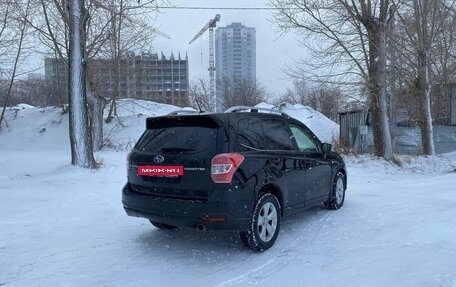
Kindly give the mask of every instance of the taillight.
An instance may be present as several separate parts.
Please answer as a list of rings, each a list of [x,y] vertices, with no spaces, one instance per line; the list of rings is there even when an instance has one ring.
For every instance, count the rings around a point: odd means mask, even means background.
[[[130,168],[130,159],[131,153],[130,151],[127,155],[126,160],[126,167],[127,175]]]
[[[244,156],[240,154],[234,153],[225,153],[223,154],[219,154],[213,157],[211,164],[211,176],[214,183],[231,183],[233,177],[235,172],[244,160]]]

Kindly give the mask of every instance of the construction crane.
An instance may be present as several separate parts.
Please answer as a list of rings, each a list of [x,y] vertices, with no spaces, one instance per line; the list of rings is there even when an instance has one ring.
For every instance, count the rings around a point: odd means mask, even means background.
[[[216,26],[216,24],[221,18],[220,14],[216,14],[216,16],[207,23],[195,36],[189,43],[190,44],[192,43],[202,35],[209,29],[209,68],[208,66],[209,75],[210,95],[211,99],[214,99],[214,111],[217,111],[217,100],[215,90],[215,72],[216,68],[215,68],[214,45],[214,39],[213,30]]]
[[[171,39],[171,37],[167,34],[157,29],[153,28],[152,31],[156,34],[168,39]]]

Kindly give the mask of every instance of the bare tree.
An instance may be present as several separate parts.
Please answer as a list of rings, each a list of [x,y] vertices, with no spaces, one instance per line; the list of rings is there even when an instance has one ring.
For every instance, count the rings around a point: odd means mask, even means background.
[[[11,94],[10,101],[9,100],[10,105],[16,105],[20,103],[26,103],[35,106],[47,106],[46,98],[47,88],[44,79],[40,78],[29,78],[27,79],[23,79],[15,81],[15,93]]]
[[[116,100],[120,98],[121,88],[121,62],[126,60],[128,52],[136,50],[143,50],[147,45],[150,50],[150,45],[155,37],[157,31],[151,25],[147,13],[150,9],[149,7],[157,1],[147,1],[135,6],[138,2],[135,0],[124,0],[116,1],[112,0],[108,5],[104,5],[97,2],[97,4],[108,12],[110,17],[109,44],[107,48],[103,49],[104,54],[110,59],[113,78],[112,85],[112,91],[109,110],[106,122],[110,122],[116,113]],[[126,70],[128,64],[124,64]],[[123,71],[124,75],[128,71]],[[128,87],[125,91],[129,92]]]
[[[338,121],[338,111],[340,103],[343,97],[341,90],[337,87],[327,84],[318,83],[312,86],[308,86],[303,80],[293,80],[293,89],[287,89],[287,91],[274,102],[278,104],[285,102],[293,104],[299,104],[310,107],[320,112],[333,121]]]
[[[86,17],[84,0],[71,0],[69,8],[69,91],[70,114],[69,121],[70,140],[72,159],[72,164],[86,168],[96,168],[96,163],[94,159],[90,127],[87,108],[86,81],[85,75],[86,71],[85,43],[86,39],[85,31],[85,25]]]
[[[57,71],[61,71],[62,65],[69,73],[70,35],[70,21],[69,8],[74,3],[70,0],[55,1],[53,0],[39,0],[42,15],[29,22],[38,33],[40,41],[56,56],[53,62]],[[84,63],[86,68],[90,58],[95,56],[106,42],[108,38],[107,33],[107,26],[108,20],[103,19],[103,15],[93,3],[93,1],[89,1],[87,6],[85,2],[83,13],[85,17],[83,22],[84,48]],[[104,101],[100,98],[91,89],[90,81],[88,81],[89,75],[85,69],[84,74],[85,91],[87,90],[91,100],[90,102],[84,102],[90,104],[89,126],[93,129],[92,133],[93,137],[91,146],[97,149],[101,148],[101,139],[103,128],[103,118],[93,113],[100,112],[99,105],[104,106]],[[51,87],[49,95],[58,95],[59,101],[64,111],[66,111],[66,100],[61,96],[66,94],[68,99],[70,94],[70,85],[66,85],[72,79],[57,72],[58,81],[56,87]],[[72,151],[72,163],[76,154]],[[69,99],[70,109],[72,101]],[[68,86],[68,90],[62,87]],[[86,101],[86,93],[83,100]]]
[[[145,37],[152,39],[154,33],[140,29],[134,33],[124,28],[126,34],[131,37],[121,48],[120,34],[121,27],[129,26],[133,22],[138,27],[144,26],[144,20],[139,25],[137,19],[145,19],[147,11],[151,11],[153,8],[150,4],[155,1],[147,1],[141,4],[136,1],[123,0],[120,2],[122,9],[116,10],[117,1],[110,1],[88,0],[85,6],[84,12],[86,16],[84,23],[84,31],[86,38],[84,55],[86,62],[87,69],[85,74],[87,95],[90,97],[90,114],[89,118],[92,129],[93,141],[93,145],[96,149],[101,147],[103,126],[103,117],[95,113],[103,113],[104,99],[98,95],[96,89],[97,83],[95,83],[96,77],[90,67],[90,60],[101,55],[106,55],[106,51],[111,50],[113,43],[117,48],[115,54],[118,60],[120,48],[127,49],[133,45],[143,44],[151,42],[144,41]],[[69,15],[67,7],[69,7],[71,1],[67,0],[56,1],[52,0],[39,0],[43,17],[39,17],[29,23],[38,31],[42,43],[51,51],[58,56],[59,61],[69,69],[68,59],[69,51]],[[130,17],[125,17],[125,21],[116,21],[128,12]],[[120,82],[116,76],[115,86],[119,94],[118,89]],[[144,8],[141,12],[136,10]],[[145,7],[149,7],[146,12]],[[118,69],[115,69],[118,75]]]
[[[390,0],[369,1],[365,0],[356,1],[346,0],[327,1],[313,0],[271,0],[271,4],[278,10],[274,18],[275,22],[284,33],[290,30],[303,32],[308,39],[312,39],[317,47],[312,50],[318,57],[320,61],[314,64],[314,69],[298,69],[298,76],[309,75],[314,79],[327,82],[333,82],[356,84],[364,84],[369,94],[369,106],[372,116],[375,154],[389,160],[393,157],[388,115],[387,111],[386,78],[386,39],[392,13],[392,4]],[[331,68],[329,73],[321,70]],[[311,48],[310,41],[309,40],[306,45]],[[321,69],[315,69],[317,65]],[[361,78],[361,82],[355,80]]]
[[[280,95],[274,102],[276,104],[284,103],[285,102],[295,104],[303,104],[307,95],[308,95],[309,91],[306,81],[305,81],[301,79],[293,79],[292,84],[293,82],[292,88],[287,88],[287,89],[284,94]]]
[[[435,149],[433,135],[433,127],[431,105],[432,65],[432,50],[437,41],[439,35],[441,35],[453,6],[455,1],[433,0],[414,0],[412,1],[406,1],[397,6],[397,14],[402,23],[402,27],[414,51],[416,76],[414,80],[414,88],[419,110],[418,117],[418,124],[421,130],[422,144],[424,154],[435,155]]]
[[[320,112],[330,119],[336,122],[338,121],[338,112],[341,100],[343,97],[341,90],[336,87],[333,87],[325,85],[321,85],[316,87],[311,90],[307,98],[303,101],[303,105],[307,105]]]
[[[246,106],[252,106],[262,102],[266,101],[266,89],[256,80],[245,78],[235,79],[231,77],[225,76],[217,84],[217,92],[221,96],[217,98],[224,100],[223,101],[223,108],[226,109],[235,106],[239,105]]]
[[[451,88],[454,83],[456,83],[456,32],[454,28],[456,25],[456,12],[453,8],[448,14],[447,19],[442,19],[444,22],[436,38],[431,55],[431,63],[432,67],[431,80],[432,85],[431,100],[432,115],[434,124],[451,124]]]
[[[0,130],[4,119],[5,112],[8,105],[11,93],[16,76],[19,63],[22,55],[24,43],[27,33],[29,27],[27,22],[30,14],[31,2],[32,1],[28,0],[23,3],[21,1],[11,2],[8,1],[5,5],[0,8],[4,13],[0,27],[0,54],[5,53],[3,56],[9,57],[8,51],[12,53],[14,59],[12,64],[10,73],[8,73],[9,81],[6,93],[3,100],[2,110],[0,116]],[[8,33],[11,38],[4,36]],[[7,51],[3,50],[1,48],[6,48]],[[6,62],[6,58],[2,60]]]
[[[204,78],[200,78],[191,84],[189,92],[190,103],[193,108],[204,111],[213,111],[214,104],[213,103],[214,99],[211,97],[209,89],[209,83],[208,79]]]
[[[291,88],[287,88],[286,91],[273,101],[273,104],[278,105],[282,103],[289,103],[294,104],[301,103],[301,100]]]

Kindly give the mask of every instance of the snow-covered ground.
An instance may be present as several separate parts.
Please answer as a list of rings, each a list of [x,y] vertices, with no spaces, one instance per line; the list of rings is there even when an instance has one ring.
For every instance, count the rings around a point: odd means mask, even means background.
[[[264,253],[255,253],[243,247],[235,233],[200,232],[191,230],[164,231],[156,229],[143,219],[128,217],[123,211],[120,197],[125,178],[125,145],[133,143],[143,130],[145,116],[170,112],[174,107],[143,102],[125,101],[119,113],[120,121],[105,127],[113,129],[112,144],[118,148],[96,153],[96,158],[104,164],[97,170],[80,169],[69,165],[67,117],[54,108],[37,109],[29,107],[19,110],[15,119],[10,111],[8,123],[11,128],[0,133],[0,286],[258,286],[433,286],[456,287],[456,171],[456,153],[440,155],[435,157],[401,157],[404,166],[399,167],[368,156],[347,158],[349,180],[345,205],[340,211],[329,211],[322,208],[312,208],[295,217],[284,220],[281,233],[274,247]]]

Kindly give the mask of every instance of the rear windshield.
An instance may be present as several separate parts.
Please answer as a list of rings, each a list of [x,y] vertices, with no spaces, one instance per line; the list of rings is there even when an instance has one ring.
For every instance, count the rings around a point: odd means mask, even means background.
[[[217,138],[218,127],[213,124],[208,124],[208,122],[201,122],[193,120],[187,120],[183,119],[177,120],[169,120],[165,119],[151,122],[148,123],[148,128],[137,144],[136,149],[149,153],[172,154],[181,154],[203,152],[215,153]]]

